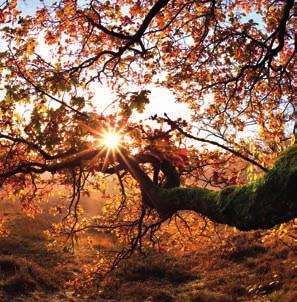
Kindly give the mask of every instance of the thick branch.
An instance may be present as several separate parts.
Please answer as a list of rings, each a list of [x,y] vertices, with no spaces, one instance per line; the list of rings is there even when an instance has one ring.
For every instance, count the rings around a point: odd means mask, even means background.
[[[64,160],[51,164],[46,164],[38,162],[29,162],[21,164],[13,168],[6,172],[0,173],[0,178],[7,178],[15,175],[20,173],[25,174],[34,173],[41,174],[45,172],[50,172],[54,173],[61,170],[70,168],[79,167],[85,161],[89,161],[95,158],[101,151],[100,149],[90,148],[70,156]]]
[[[208,217],[212,221],[236,227],[241,230],[262,229],[270,228],[278,224],[288,221],[297,217],[297,198],[296,194],[297,174],[297,146],[293,146],[281,155],[271,170],[260,179],[250,184],[242,186],[230,186],[220,191],[216,191],[199,188],[183,188],[179,187],[179,181],[177,173],[174,168],[170,163],[161,163],[161,167],[167,178],[168,185],[162,188],[155,184],[139,166],[139,162],[134,158],[128,155],[124,148],[116,154],[114,159],[120,163],[120,167],[126,169],[136,179],[140,186],[144,197],[143,201],[150,207],[156,210],[162,218],[168,217],[180,210],[187,210],[194,211]],[[0,174],[0,177],[5,179],[18,173],[42,173],[46,171],[53,172],[60,170],[79,166],[85,161],[89,161],[102,154],[102,150],[93,148],[83,151],[64,160],[58,163],[49,165],[37,163],[29,163],[23,164],[6,173]],[[145,158],[149,161],[153,159]]]
[[[297,147],[295,146],[283,153],[269,172],[259,180],[250,184],[242,186],[231,186],[219,191],[215,191],[199,188],[181,188],[177,187],[169,189],[157,187],[146,175],[139,167],[135,160],[129,157],[125,158],[126,166],[132,175],[140,184],[144,194],[148,194],[150,205],[154,207],[162,217],[169,216],[178,211],[183,210],[191,210],[206,216],[213,221],[233,226],[241,230],[262,229],[270,228],[276,225],[290,220],[297,217],[297,198],[296,194],[297,174]]]

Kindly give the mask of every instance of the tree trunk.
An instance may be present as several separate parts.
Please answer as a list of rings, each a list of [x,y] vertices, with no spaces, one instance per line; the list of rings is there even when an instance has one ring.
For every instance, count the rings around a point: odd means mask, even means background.
[[[239,186],[230,186],[220,191],[216,191],[200,188],[183,188],[179,187],[169,188],[161,188],[154,184],[150,179],[140,168],[137,163],[133,158],[129,157],[122,161],[134,178],[138,181],[145,196],[144,201],[151,207],[157,210],[160,216],[170,216],[174,213],[181,210],[187,210],[194,211],[203,215],[216,222],[233,226],[241,230],[264,229],[270,228],[276,225],[290,220],[297,217],[297,145],[290,148],[279,157],[274,166],[270,171],[257,181],[247,185]]]

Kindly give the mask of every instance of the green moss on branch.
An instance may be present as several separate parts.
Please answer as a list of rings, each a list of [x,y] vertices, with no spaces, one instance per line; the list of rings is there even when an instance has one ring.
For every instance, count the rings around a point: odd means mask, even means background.
[[[280,223],[286,222],[297,217],[297,147],[295,146],[290,148],[279,157],[274,166],[270,171],[257,181],[247,185],[239,186],[231,186],[219,191],[215,191],[199,188],[183,188],[177,187],[169,189],[163,188],[159,188],[158,192],[155,196],[158,212],[162,215],[169,215],[180,210],[190,210],[195,211],[204,215],[216,222],[230,225],[242,230],[263,229],[270,228]]]

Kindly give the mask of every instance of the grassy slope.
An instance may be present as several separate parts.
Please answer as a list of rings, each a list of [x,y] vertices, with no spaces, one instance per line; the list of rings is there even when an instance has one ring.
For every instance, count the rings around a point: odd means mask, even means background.
[[[181,258],[175,258],[164,255],[156,255],[144,260],[131,259],[127,264],[123,264],[117,275],[118,283],[111,279],[111,285],[116,284],[114,292],[109,289],[105,291],[106,297],[113,298],[117,301],[161,301],[168,302],[172,301],[195,302],[267,301],[282,302],[297,302],[297,249],[285,246],[279,242],[273,241],[262,245],[259,233],[249,233],[241,233],[229,240],[232,247],[200,251],[186,255]]]
[[[46,240],[42,232],[49,227],[49,219],[45,215],[33,220],[16,213],[12,207],[5,210],[7,216],[14,215],[16,219],[10,224],[12,233],[9,237],[0,239],[0,301],[50,301],[54,302],[81,301],[144,301],[169,302],[173,301],[190,302],[215,302],[250,301],[297,302],[297,246],[287,246],[275,239],[262,244],[260,232],[241,233],[230,239],[229,243],[223,248],[210,247],[178,258],[163,253],[152,255],[145,259],[141,258],[134,258],[122,264],[120,268],[107,278],[101,290],[89,289],[83,298],[74,296],[71,289],[63,289],[64,281],[72,277],[73,272],[78,271],[83,259],[78,259],[67,254],[48,252],[46,248]]]

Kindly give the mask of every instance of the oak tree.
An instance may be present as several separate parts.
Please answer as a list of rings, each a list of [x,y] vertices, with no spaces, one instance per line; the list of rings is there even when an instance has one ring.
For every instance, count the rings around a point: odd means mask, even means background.
[[[64,204],[56,206],[55,211],[65,213],[63,222],[56,226],[55,232],[73,234],[93,228],[111,231],[122,237],[126,245],[119,255],[122,259],[149,242],[156,244],[160,238],[158,234],[165,222],[174,218],[186,223],[180,215],[180,211],[193,211],[216,222],[233,226],[241,230],[264,229],[297,218],[296,186],[297,182],[296,113],[295,82],[293,69],[296,61],[294,35],[294,1],[249,0],[145,0],[141,1],[121,0],[116,1],[76,0],[41,1],[39,7],[28,15],[24,14],[19,6],[22,1],[13,0],[0,3],[1,47],[0,59],[1,83],[0,116],[0,191],[17,197],[25,211],[32,216],[39,211],[38,204],[61,184],[72,189],[63,195]],[[150,121],[135,121],[135,113],[144,111],[150,100],[148,87],[154,86],[163,87],[174,93],[176,100],[189,108],[192,117],[186,119],[152,113]],[[93,194],[94,190],[106,203],[98,216],[88,219],[81,216],[80,203],[82,196]],[[94,97],[95,90],[99,83],[111,87],[117,96],[107,111],[99,112]],[[117,146],[105,146],[101,139],[111,132],[122,137]],[[120,195],[108,191],[105,175],[112,175],[112,184]]]

